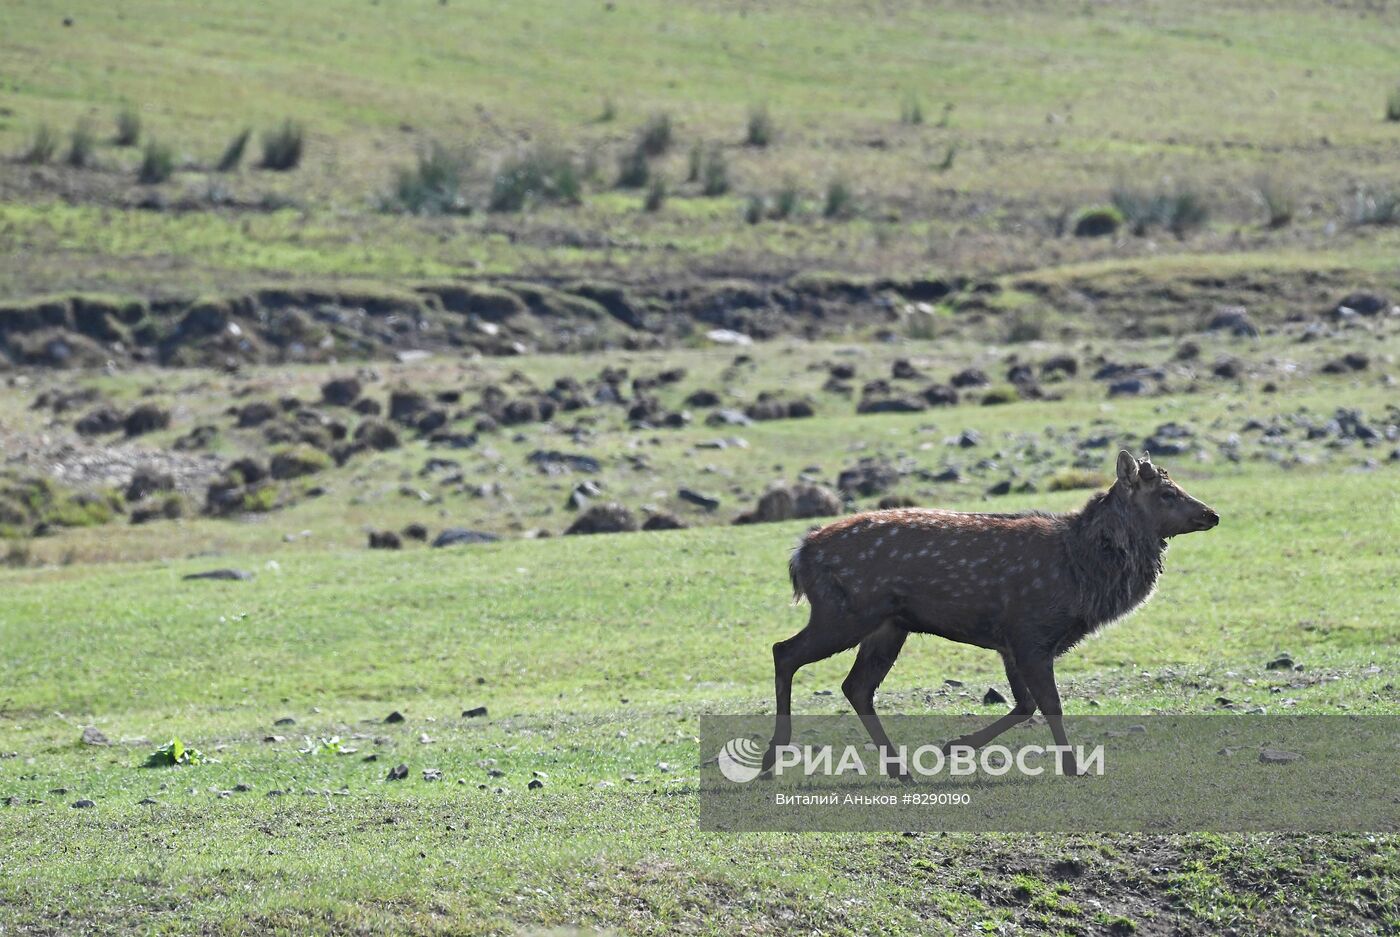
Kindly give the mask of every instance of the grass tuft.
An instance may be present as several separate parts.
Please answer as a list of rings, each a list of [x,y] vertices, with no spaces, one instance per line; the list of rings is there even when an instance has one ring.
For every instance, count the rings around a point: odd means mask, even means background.
[[[782,220],[791,218],[797,215],[801,208],[801,193],[795,180],[791,177],[786,177],[773,198],[770,213],[771,218]]]
[[[115,146],[126,147],[135,146],[140,140],[142,125],[141,117],[139,111],[132,106],[128,104],[119,111],[116,116],[116,130],[113,142]]]
[[[304,127],[298,122],[288,119],[279,126],[264,133],[261,140],[262,152],[261,168],[275,171],[289,171],[296,168],[300,163],[304,153],[305,133]]]
[[[155,139],[148,139],[143,149],[141,162],[137,174],[138,182],[148,185],[162,183],[170,178],[175,169],[175,157],[171,148]]]
[[[768,207],[767,200],[761,195],[756,194],[749,196],[745,207],[744,216],[745,222],[753,226],[765,219]]]
[[[252,132],[250,128],[245,128],[232,138],[220,157],[216,165],[216,171],[225,173],[234,171],[241,163]]]
[[[1296,197],[1293,187],[1276,175],[1266,173],[1260,175],[1256,180],[1253,187],[1253,195],[1265,210],[1267,218],[1266,226],[1273,229],[1284,227],[1291,223],[1294,217],[1296,208]]]
[[[1348,208],[1348,221],[1354,226],[1388,225],[1400,223],[1400,194],[1392,191],[1371,192],[1362,188],[1357,190]]]
[[[747,145],[757,147],[767,147],[772,143],[775,137],[775,125],[766,105],[759,104],[751,108],[749,113],[745,141]]]
[[[672,119],[669,113],[662,112],[651,116],[639,132],[638,147],[649,157],[661,156],[670,149],[673,143],[674,135]]]
[[[66,164],[74,168],[83,169],[90,168],[95,165],[95,160],[97,141],[89,125],[85,122],[79,122],[71,132],[69,140],[69,147],[65,160]]]
[[[824,217],[831,219],[846,219],[854,216],[857,210],[855,193],[843,176],[837,176],[828,183],[823,210]]]
[[[1134,235],[1143,236],[1153,227],[1165,228],[1180,238],[1205,225],[1210,215],[1207,196],[1186,184],[1178,184],[1174,187],[1151,190],[1120,185],[1111,192],[1111,204],[1122,214]]]
[[[730,188],[730,182],[728,162],[723,150],[716,146],[710,149],[705,155],[700,174],[702,186],[702,194],[708,197],[716,197],[726,194]]]
[[[658,173],[653,175],[642,206],[646,212],[652,213],[659,212],[663,207],[668,195],[667,185],[663,176]]]
[[[36,165],[49,163],[54,157],[57,151],[58,143],[57,133],[46,123],[40,123],[19,157],[21,163]]]
[[[544,145],[538,145],[506,161],[496,173],[488,203],[491,212],[514,212],[541,203],[577,204],[581,199],[582,187],[579,173],[571,158],[561,151]]]
[[[900,122],[905,125],[914,126],[922,125],[925,121],[925,117],[922,102],[914,95],[907,96],[901,106],[900,117]]]
[[[650,177],[650,168],[648,156],[645,148],[639,140],[637,145],[627,151],[620,157],[618,174],[616,184],[618,188],[640,189],[646,186]]]
[[[1077,468],[1065,468],[1052,475],[1046,482],[1046,489],[1052,492],[1091,489],[1099,489],[1108,487],[1109,480],[1100,473]]]
[[[607,97],[603,101],[601,109],[596,121],[599,123],[607,123],[616,119],[617,115],[617,109],[614,101],[611,97]]]
[[[1386,120],[1392,122],[1400,122],[1400,84],[1392,89],[1387,97],[1386,103],[1385,114]]]
[[[401,167],[397,170],[389,205],[407,213],[417,215],[438,215],[471,212],[463,190],[472,161],[468,154],[455,151],[435,141],[418,154],[416,164],[411,167]]]

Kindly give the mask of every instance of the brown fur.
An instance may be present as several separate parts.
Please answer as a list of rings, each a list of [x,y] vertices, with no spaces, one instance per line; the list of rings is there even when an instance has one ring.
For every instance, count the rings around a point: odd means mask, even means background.
[[[843,688],[878,744],[888,744],[873,709],[873,696],[910,632],[927,633],[1000,652],[1017,705],[1010,715],[988,729],[959,741],[982,744],[1040,707],[1061,745],[1060,704],[1053,676],[1053,660],[1095,630],[1133,610],[1150,596],[1160,575],[1168,537],[1213,527],[1219,519],[1211,509],[1187,495],[1147,458],[1140,462],[1121,452],[1116,483],[1073,514],[983,514],[921,509],[882,510],[846,517],[808,535],[793,553],[788,567],[796,599],[806,596],[813,607],[808,626],[796,636],[774,646],[779,725],[773,745],[786,744],[785,718],[790,712],[791,677],[799,667],[860,644],[861,650]]]

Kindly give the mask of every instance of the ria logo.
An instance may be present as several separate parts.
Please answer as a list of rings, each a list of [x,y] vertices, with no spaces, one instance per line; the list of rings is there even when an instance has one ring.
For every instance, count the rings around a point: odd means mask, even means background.
[[[716,759],[721,772],[726,779],[736,783],[746,783],[755,779],[762,772],[762,757],[765,751],[758,743],[748,738],[736,738],[729,741],[720,751]]]

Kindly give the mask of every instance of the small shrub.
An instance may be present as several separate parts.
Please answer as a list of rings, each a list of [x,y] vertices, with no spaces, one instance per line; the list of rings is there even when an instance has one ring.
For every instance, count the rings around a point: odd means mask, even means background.
[[[775,195],[772,204],[770,214],[775,219],[788,219],[796,215],[801,207],[801,195],[796,183],[790,176],[783,183]]]
[[[134,146],[139,142],[142,124],[140,113],[134,107],[127,105],[118,112],[116,118],[116,131],[113,141],[115,145],[125,147]]]
[[[1072,229],[1075,237],[1095,237],[1112,236],[1124,223],[1124,216],[1115,206],[1095,206],[1082,211],[1076,216]]]
[[[668,113],[663,112],[651,116],[643,127],[639,135],[638,144],[641,150],[648,156],[654,157],[662,155],[670,149],[673,141],[673,130],[672,119]]]
[[[145,763],[145,767],[162,767],[205,764],[214,761],[195,748],[187,748],[177,737],[172,739],[163,746],[150,753]]]
[[[637,189],[646,186],[650,177],[650,167],[648,158],[645,148],[639,142],[636,146],[623,154],[619,161],[619,168],[616,187]]]
[[[823,212],[825,217],[833,219],[849,218],[855,214],[855,194],[847,182],[843,177],[839,176],[832,179],[827,187]]]
[[[658,173],[653,176],[645,197],[643,205],[645,211],[652,213],[659,212],[663,207],[668,194],[665,178]]]
[[[716,197],[726,194],[730,188],[728,163],[723,151],[718,147],[712,147],[705,156],[701,172],[702,192],[706,197]]]
[[[470,212],[463,192],[471,160],[467,155],[455,152],[434,141],[418,155],[416,164],[411,167],[400,167],[396,173],[391,203],[403,211],[417,215],[432,215]]]
[[[1012,316],[1007,328],[1006,341],[1009,345],[1041,340],[1044,336],[1044,325],[1041,317],[1037,315],[1018,312]]]
[[[764,219],[767,209],[767,202],[761,195],[750,195],[747,201],[744,214],[745,221],[751,225],[756,225]]]
[[[1180,237],[1205,224],[1209,216],[1208,204],[1205,196],[1188,186],[1178,185],[1173,190],[1146,190],[1121,186],[1111,192],[1111,203],[1122,215],[1135,235],[1142,236],[1153,226],[1164,227]]]
[[[775,137],[775,127],[766,105],[758,105],[750,109],[745,140],[747,145],[758,147],[768,147]]]
[[[65,161],[71,167],[80,169],[93,167],[95,160],[95,156],[97,141],[89,126],[86,122],[80,122],[75,126],[70,135],[69,146]]]
[[[690,149],[686,182],[695,183],[699,181],[703,170],[705,152],[703,146],[698,142]]]
[[[148,139],[143,149],[141,163],[138,170],[138,181],[143,184],[157,184],[168,180],[174,171],[175,159],[171,148],[154,139]]]
[[[940,119],[937,125],[940,129],[946,129],[950,124],[952,114],[955,108],[954,104],[950,102],[945,102]]]
[[[216,171],[224,173],[230,172],[238,168],[242,160],[252,132],[250,128],[245,128],[232,138],[226,147],[216,165]]]
[[[1348,211],[1348,219],[1353,226],[1386,225],[1400,223],[1400,194],[1393,192],[1381,192],[1371,193],[1364,189],[1358,189],[1354,196]]]
[[[1003,405],[1017,402],[1021,397],[1014,387],[1008,386],[999,386],[991,388],[984,393],[980,402],[983,406]]]
[[[953,167],[957,150],[956,144],[949,144],[946,149],[945,154],[941,162],[936,165],[935,169],[940,172],[947,172]]]
[[[1098,489],[1107,487],[1108,481],[1105,477],[1098,473],[1078,468],[1067,468],[1059,471],[1050,477],[1046,484],[1046,489],[1051,492],[1090,489]]]
[[[25,148],[19,156],[20,162],[28,164],[46,164],[54,158],[58,145],[58,136],[47,123],[40,123]]]
[[[1385,112],[1386,121],[1396,122],[1400,122],[1400,85],[1397,86],[1391,90],[1387,98]]]
[[[603,102],[601,110],[597,118],[598,123],[605,123],[613,121],[617,115],[617,111],[614,100],[610,97],[606,97]]]
[[[287,119],[279,126],[264,133],[261,140],[262,152],[261,168],[276,171],[290,171],[298,166],[303,156],[305,140],[305,129],[300,123]]]
[[[913,126],[923,125],[925,118],[922,103],[917,97],[911,95],[905,99],[901,107],[900,120],[902,124]]]
[[[1265,210],[1267,217],[1266,225],[1270,228],[1280,228],[1288,225],[1294,218],[1296,203],[1295,193],[1291,186],[1276,176],[1266,174],[1260,176],[1256,181],[1253,188],[1253,194]]]
[[[9,542],[4,555],[0,557],[0,565],[11,568],[22,568],[30,565],[33,560],[33,557],[29,540],[17,539]]]
[[[537,146],[505,162],[495,176],[488,204],[489,209],[494,212],[518,211],[537,203],[576,203],[580,200],[582,188],[578,171],[567,154],[545,146]]]

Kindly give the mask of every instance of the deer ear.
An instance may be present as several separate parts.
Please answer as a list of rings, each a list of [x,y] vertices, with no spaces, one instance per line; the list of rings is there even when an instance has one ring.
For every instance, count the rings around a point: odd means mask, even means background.
[[[1126,450],[1120,450],[1117,461],[1117,476],[1119,481],[1130,486],[1138,482],[1139,466],[1137,461],[1131,453]]]

